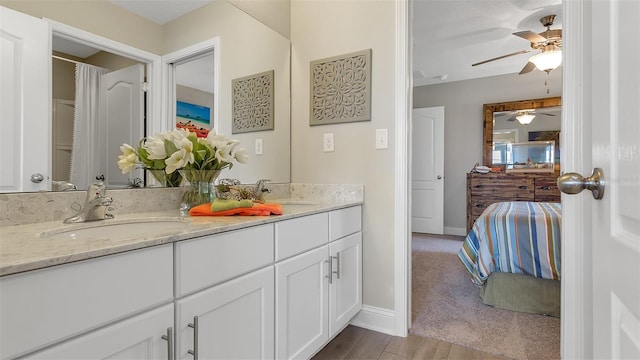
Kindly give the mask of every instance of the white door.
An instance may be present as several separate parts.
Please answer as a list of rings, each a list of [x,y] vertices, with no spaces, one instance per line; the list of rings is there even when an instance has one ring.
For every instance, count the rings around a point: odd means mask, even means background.
[[[49,93],[50,89],[50,53],[48,24],[44,21],[4,7],[0,7],[0,163],[3,164],[0,173],[0,192],[42,191],[50,189],[51,166],[50,147],[51,102]]]
[[[195,358],[206,359],[274,359],[274,271],[272,266],[263,269],[184,298],[176,303],[176,320],[177,334],[176,359],[191,359]],[[189,350],[195,353],[190,355]]]
[[[125,320],[53,347],[45,351],[34,354],[27,358],[42,359],[140,359],[155,360],[170,359],[169,350],[173,348],[173,340],[167,337],[167,329],[173,328],[174,310],[173,304],[169,304],[162,307]]]
[[[592,1],[593,51],[592,67],[593,97],[590,107],[592,114],[592,159],[593,167],[603,168],[606,184],[603,200],[592,200],[591,216],[584,219],[584,226],[591,228],[593,236],[593,354],[595,358],[628,359],[640,359],[640,100],[640,74],[638,67],[640,60],[640,2],[627,0]]]
[[[443,234],[444,230],[444,120],[444,107],[413,108],[412,118],[412,231],[422,233]]]
[[[334,335],[345,327],[348,323],[362,308],[362,233],[358,232],[331,243],[329,247],[332,260],[332,271],[329,289],[330,296],[329,307],[329,331],[330,337]]]
[[[100,141],[98,154],[100,167],[95,176],[105,176],[104,181],[108,188],[126,188],[129,184],[129,179],[138,178],[143,179],[143,172],[139,169],[123,175],[117,164],[120,153],[119,147],[124,143],[137,147],[140,140],[144,135],[144,93],[142,89],[144,78],[144,65],[137,64],[132,66],[102,75],[100,94]]]
[[[284,261],[275,265],[276,269],[276,359],[294,359],[310,358],[328,339],[328,250],[326,245]]]

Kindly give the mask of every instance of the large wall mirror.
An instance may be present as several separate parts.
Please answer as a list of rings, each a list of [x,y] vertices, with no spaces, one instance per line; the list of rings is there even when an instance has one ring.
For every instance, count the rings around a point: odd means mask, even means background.
[[[209,107],[211,111],[210,126],[218,132],[237,139],[250,152],[249,164],[238,164],[224,176],[237,178],[244,182],[254,182],[260,179],[268,179],[274,182],[290,182],[290,43],[288,39],[226,1],[217,1],[183,16],[184,21],[179,19],[161,27],[158,36],[162,38],[165,53],[175,52],[213,38],[218,38],[218,47],[207,54],[191,58],[175,59],[177,68],[175,82],[165,82],[161,57],[140,49],[140,53],[158,56],[158,62],[110,51],[106,48],[101,48],[99,43],[89,44],[84,40],[65,35],[63,43],[80,48],[92,47],[94,52],[89,55],[78,55],[67,47],[59,47],[61,38],[54,33],[53,55],[75,61],[95,64],[94,58],[110,59],[99,66],[115,70],[138,64],[144,68],[143,76],[153,89],[143,101],[144,114],[137,125],[128,124],[132,128],[141,128],[140,132],[132,135],[126,142],[137,146],[138,137],[174,128],[177,122],[176,101],[199,104]],[[231,130],[231,83],[233,79],[262,72],[269,70],[275,70],[275,125],[273,130],[234,134]],[[51,160],[51,173],[49,179],[56,185],[63,184],[60,189],[53,186],[52,190],[64,190],[64,183],[71,181],[70,172],[84,172],[89,181],[103,173],[99,170],[77,167],[71,169],[71,155],[73,147],[73,127],[74,98],[73,73],[65,75],[64,79],[53,72],[53,82],[56,89],[52,95],[52,110],[57,111],[51,118],[51,146],[47,155]],[[108,171],[117,172],[117,157],[120,153],[119,145],[111,142],[101,143],[102,148],[92,148],[90,141],[75,148],[86,153],[104,152],[109,155],[105,161],[112,165]],[[60,18],[59,12],[49,16],[42,8],[31,11],[29,5],[16,2],[15,9],[40,18]],[[144,183],[144,173],[140,171],[114,181],[110,188],[126,188],[133,178],[142,178]],[[55,59],[51,61],[53,68],[73,68],[73,62]],[[195,78],[210,86],[204,88],[190,81]],[[262,154],[256,154],[255,143],[262,142]],[[171,85],[170,96],[160,89]],[[76,187],[80,190],[87,189],[84,182]],[[206,78],[199,72],[203,69],[209,72]],[[219,72],[215,77],[211,71],[215,66]],[[74,10],[77,16],[82,16],[81,11]],[[66,91],[59,91],[59,87],[66,87]],[[173,112],[167,111],[170,105]],[[106,13],[99,16],[110,16]]]
[[[561,124],[561,97],[556,97],[487,104],[483,106],[484,117],[483,132],[483,163],[488,166],[504,169],[506,160],[502,150],[509,143],[521,143],[531,141],[554,140],[556,144],[556,149],[559,149],[559,143]]]

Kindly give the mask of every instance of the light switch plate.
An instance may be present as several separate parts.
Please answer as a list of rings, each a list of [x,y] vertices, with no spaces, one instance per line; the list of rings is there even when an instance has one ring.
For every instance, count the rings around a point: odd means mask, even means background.
[[[388,147],[388,130],[386,129],[376,129],[375,145],[376,149],[387,149]]]
[[[263,140],[260,138],[256,139],[255,140],[255,155],[263,155]]]
[[[332,133],[325,133],[323,139],[323,146],[324,152],[333,152],[334,150],[334,134]]]

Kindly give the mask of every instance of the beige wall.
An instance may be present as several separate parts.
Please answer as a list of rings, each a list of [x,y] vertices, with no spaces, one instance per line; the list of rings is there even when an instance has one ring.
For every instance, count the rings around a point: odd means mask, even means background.
[[[512,74],[479,79],[424,86],[413,88],[413,108],[437,106],[445,106],[445,152],[444,157],[445,169],[444,220],[445,232],[455,230],[464,232],[466,228],[466,174],[476,162],[482,162],[483,104],[558,96],[562,94],[562,72],[560,68],[551,72],[549,76],[549,84],[550,94],[546,93],[545,81],[547,77],[546,73],[538,71],[523,75]]]
[[[395,18],[396,6],[394,1],[343,1],[293,0],[291,8],[292,74],[292,181],[304,183],[357,183],[365,185],[365,203],[363,209],[363,299],[365,304],[386,309],[394,309],[394,147],[396,106],[395,101],[395,70],[396,29]],[[372,121],[309,127],[309,73],[310,61],[366,49],[372,48]],[[384,128],[389,129],[389,150],[375,150],[375,129]],[[322,139],[324,133],[334,133],[335,143],[335,152],[323,153]]]
[[[289,140],[290,136],[289,115],[290,88],[289,83],[290,45],[288,40],[273,30],[226,1],[217,1],[166,24],[164,28],[164,53],[167,54],[215,37],[219,37],[219,77],[218,102],[216,131],[239,140],[242,146],[249,150],[249,165],[234,166],[227,175],[245,182],[254,182],[261,178],[266,178],[276,182],[290,182],[290,161]],[[231,80],[274,69],[274,112],[274,130],[237,134],[231,134],[232,102]],[[263,140],[263,156],[254,155],[254,145],[256,137]]]
[[[0,5],[40,18],[45,17],[122,43],[156,54],[162,54],[162,26],[132,13],[107,1],[81,1],[59,0],[0,0]]]

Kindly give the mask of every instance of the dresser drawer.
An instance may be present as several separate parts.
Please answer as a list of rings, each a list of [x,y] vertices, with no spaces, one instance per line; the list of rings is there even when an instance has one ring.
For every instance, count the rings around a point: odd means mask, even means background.
[[[539,178],[535,180],[535,201],[560,202],[561,195],[559,190],[557,186],[556,178]]]
[[[225,233],[197,238],[192,240],[182,241],[175,244],[176,298],[238,276],[259,268],[273,263],[274,257],[274,238],[273,225],[269,224]]]
[[[275,224],[275,256],[277,261],[296,255],[324,244],[327,244],[329,240],[328,221],[328,213],[322,213],[279,222]]]
[[[471,214],[475,220],[479,215],[481,215],[484,210],[490,205],[497,202],[507,201],[503,199],[497,199],[483,198],[481,199],[475,199],[471,200]]]
[[[139,250],[7,276],[0,278],[0,311],[2,318],[0,325],[0,359],[11,358],[27,351],[32,351],[149,308],[171,302],[173,298],[173,246],[169,244],[150,248]]]
[[[517,178],[513,179],[495,178],[472,178],[469,185],[469,190],[472,196],[498,196],[504,199],[517,200],[524,201],[528,200],[533,201],[535,189],[533,179]]]

